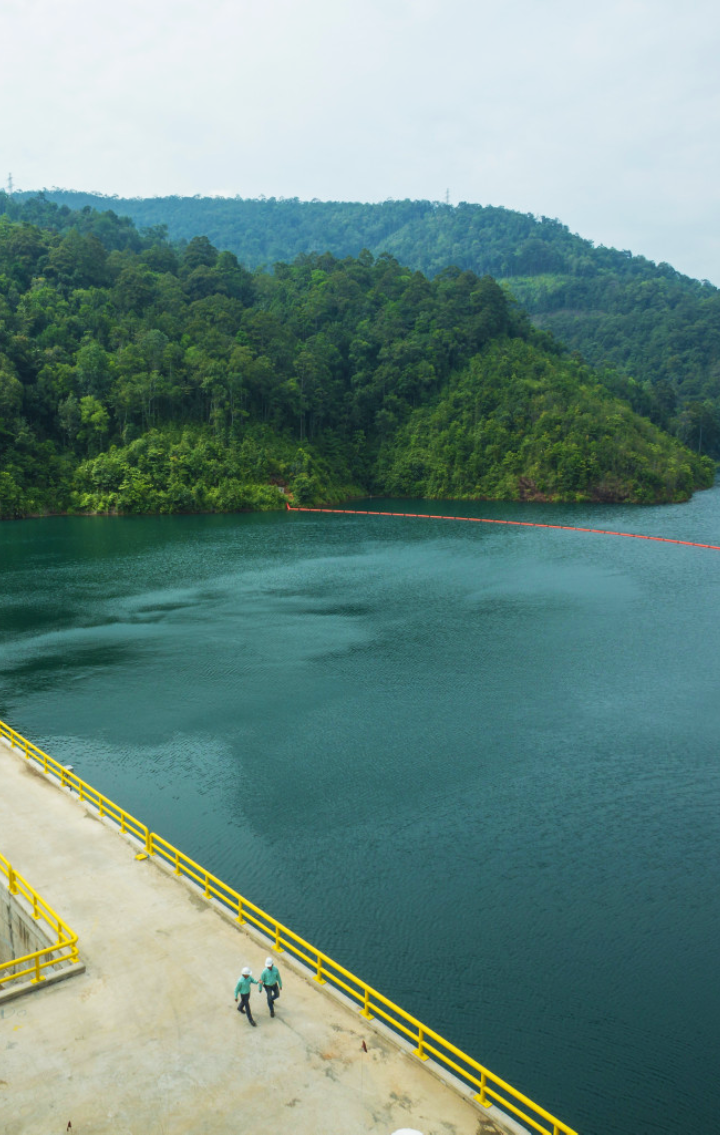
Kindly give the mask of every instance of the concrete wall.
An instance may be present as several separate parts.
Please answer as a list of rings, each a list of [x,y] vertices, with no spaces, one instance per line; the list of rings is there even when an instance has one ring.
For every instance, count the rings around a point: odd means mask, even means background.
[[[0,887],[0,963],[8,962],[54,944],[56,939],[44,922],[34,919],[29,905],[22,896],[10,894],[8,888]],[[0,985],[0,1005],[31,992],[45,988],[49,985],[84,972],[86,967],[79,961],[73,963],[67,960],[42,969],[42,980],[37,984],[30,974]],[[26,968],[27,964],[4,971],[4,976]]]
[[[42,923],[35,920],[22,899],[10,894],[9,890],[2,888],[0,892],[0,963],[8,962],[14,958],[30,954],[51,944],[49,939],[42,931]]]

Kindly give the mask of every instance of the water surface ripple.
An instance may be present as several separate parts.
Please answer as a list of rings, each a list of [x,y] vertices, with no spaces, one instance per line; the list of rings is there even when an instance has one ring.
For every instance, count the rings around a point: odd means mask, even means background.
[[[679,1113],[688,1129],[715,1131],[719,1044],[720,836],[719,552],[584,534],[377,517],[279,514],[213,517],[47,520],[0,524],[0,715],[200,862],[586,1135],[674,1134]],[[717,487],[683,506],[646,508],[400,503],[399,507],[609,528],[720,543],[720,491]]]

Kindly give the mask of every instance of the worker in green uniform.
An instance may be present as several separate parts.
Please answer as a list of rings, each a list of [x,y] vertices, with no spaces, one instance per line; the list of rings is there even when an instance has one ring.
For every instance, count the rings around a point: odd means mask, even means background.
[[[246,1015],[253,1028],[256,1024],[251,1013],[250,1002],[250,995],[252,984],[261,986],[261,982],[257,981],[252,975],[250,967],[244,967],[236,985],[234,998],[237,1003],[239,993],[241,1002],[238,1006],[238,1011]]]
[[[279,969],[275,965],[271,957],[266,957],[265,968],[261,974],[260,983],[261,989],[264,988],[271,1017],[275,1016],[274,1004],[275,1000],[279,997],[282,986],[282,981]]]

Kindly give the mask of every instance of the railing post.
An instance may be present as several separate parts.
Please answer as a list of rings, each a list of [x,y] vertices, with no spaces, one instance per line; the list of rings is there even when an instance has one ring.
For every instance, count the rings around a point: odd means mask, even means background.
[[[364,1017],[369,1020],[373,1020],[373,1016],[369,1010],[369,990],[367,986],[365,986],[364,991],[364,1001],[362,1010],[360,1010],[360,1014]]]
[[[146,829],[145,848],[148,855],[152,855],[154,854],[152,833]]]
[[[32,980],[32,983],[38,983],[44,980],[40,970],[40,958],[39,954],[36,954],[35,961],[35,976]]]
[[[179,852],[176,848],[175,855],[175,875],[181,875]]]
[[[29,743],[27,739],[25,739],[24,746],[24,755],[27,760],[29,760]]]
[[[238,901],[238,914],[236,920],[237,924],[244,924],[243,907],[241,898]]]
[[[274,948],[276,952],[283,952],[283,948],[280,944],[280,927],[277,922],[275,925],[275,933]]]
[[[480,1088],[480,1092],[473,1097],[483,1106],[487,1108],[492,1107],[492,1102],[487,1099],[485,1094],[486,1090],[487,1075],[485,1071],[481,1072]]]
[[[418,1046],[412,1053],[425,1062],[429,1057],[424,1051],[423,1043],[424,1041],[424,1031],[422,1027],[418,1027]]]
[[[43,753],[43,771],[46,775],[48,772],[48,759],[47,754]]]
[[[10,894],[17,894],[18,892],[15,874],[15,872],[9,864],[8,871],[8,882],[9,890]]]
[[[37,893],[33,889],[32,893],[33,907],[33,918],[36,920],[40,918],[40,914],[38,910],[38,897]]]
[[[210,899],[211,897],[209,887],[209,873],[205,872],[205,887],[204,894],[206,898]]]
[[[322,959],[318,953],[316,973],[314,980],[320,984],[326,984],[325,980],[322,975]]]

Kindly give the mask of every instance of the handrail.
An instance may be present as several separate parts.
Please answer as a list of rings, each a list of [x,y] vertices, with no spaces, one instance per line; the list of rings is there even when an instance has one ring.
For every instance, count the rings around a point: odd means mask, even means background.
[[[59,779],[61,786],[77,792],[80,801],[89,803],[97,809],[100,817],[106,817],[117,823],[123,833],[128,833],[134,836],[147,846],[149,841],[149,832],[147,827],[130,814],[47,754],[0,720],[0,737],[9,741],[11,745],[21,750],[26,759],[41,766],[45,774],[52,775]]]
[[[44,772],[55,775],[63,785],[78,792],[80,799],[92,804],[142,843],[147,854],[166,861],[178,876],[184,876],[200,887],[208,900],[214,900],[233,913],[238,924],[249,923],[272,940],[272,948],[277,952],[288,951],[311,971],[318,984],[329,983],[360,1004],[360,1014],[369,1020],[376,1016],[393,1031],[414,1043],[413,1054],[421,1060],[433,1059],[473,1088],[475,1100],[487,1108],[495,1102],[543,1135],[578,1135],[575,1131],[396,1004],[216,877],[169,842],[149,829],[0,721],[0,736],[22,751],[27,759],[42,762]]]
[[[7,879],[9,894],[14,895],[21,894],[31,907],[33,918],[46,924],[52,935],[57,935],[57,940],[52,944],[26,955],[19,956],[0,964],[0,992],[4,985],[30,975],[33,985],[46,979],[41,971],[68,961],[73,964],[79,961],[77,945],[78,937],[2,854],[0,854],[0,873]]]

